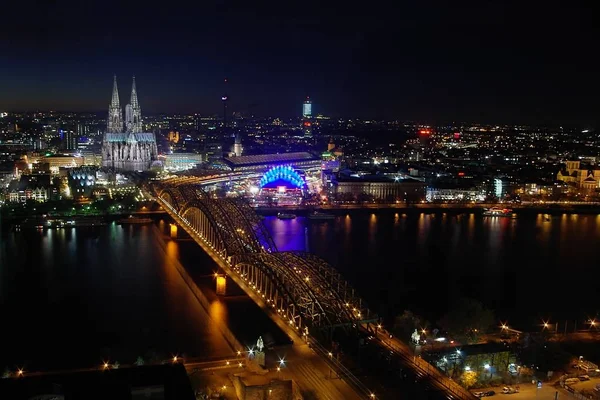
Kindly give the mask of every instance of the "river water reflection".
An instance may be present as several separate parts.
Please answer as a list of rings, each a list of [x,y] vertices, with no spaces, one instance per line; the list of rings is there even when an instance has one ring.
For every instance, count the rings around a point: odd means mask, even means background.
[[[100,364],[104,358],[123,363],[133,363],[139,355],[147,360],[167,358],[174,354],[197,356],[226,356],[231,354],[230,348],[208,318],[173,266],[175,252],[158,245],[154,226],[120,226],[112,224],[102,227],[38,231],[2,232],[0,239],[0,313],[2,320],[3,349],[0,355],[0,368],[7,367],[24,366],[29,370],[86,367]]]
[[[358,212],[338,216],[335,221],[316,222],[300,217],[294,220],[280,220],[275,217],[266,217],[265,222],[273,234],[276,244],[280,250],[310,250],[336,266],[375,310],[389,318],[407,309],[416,311],[435,321],[443,314],[452,300],[462,295],[474,297],[495,310],[499,320],[508,320],[511,325],[532,329],[544,319],[563,324],[566,319],[583,321],[586,317],[595,315],[600,308],[595,270],[600,266],[600,215],[519,215],[518,219],[502,218],[488,218],[473,214],[454,215],[447,213],[399,213],[384,211],[375,213]]]

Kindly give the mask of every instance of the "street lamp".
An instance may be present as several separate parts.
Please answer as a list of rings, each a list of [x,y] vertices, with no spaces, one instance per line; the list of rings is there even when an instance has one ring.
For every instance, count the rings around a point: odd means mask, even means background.
[[[24,372],[23,369],[18,369],[18,376],[23,376]]]

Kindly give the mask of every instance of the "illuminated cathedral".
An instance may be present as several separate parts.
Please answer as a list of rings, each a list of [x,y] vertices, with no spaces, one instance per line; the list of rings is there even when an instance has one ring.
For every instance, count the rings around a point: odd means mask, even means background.
[[[143,132],[142,124],[141,109],[138,101],[135,80],[134,76],[132,87],[130,102],[125,108],[125,121],[123,121],[123,114],[120,104],[116,78],[115,75],[113,87],[112,98],[109,108],[106,132],[103,137],[102,158],[102,166],[118,170],[133,171],[141,171],[148,170],[157,159],[157,147],[154,133]]]

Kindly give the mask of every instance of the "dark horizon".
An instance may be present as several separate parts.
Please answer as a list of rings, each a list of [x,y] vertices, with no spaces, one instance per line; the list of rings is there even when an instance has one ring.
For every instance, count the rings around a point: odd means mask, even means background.
[[[371,118],[347,117],[341,116],[336,118],[347,121],[353,120],[362,121],[390,122],[411,123],[436,127],[444,125],[460,125],[499,126],[516,127],[521,126],[542,129],[553,129],[576,130],[578,129],[595,131],[597,127],[587,124],[570,123],[562,124],[534,123],[516,123],[497,121],[479,121],[465,120],[459,121],[437,120],[424,120],[393,118],[386,119],[376,118]],[[107,111],[94,111],[84,110],[80,111],[68,110],[44,110],[40,109],[34,110],[8,110],[4,109],[3,111],[16,114],[47,113],[54,112],[52,113],[94,114],[100,118],[106,117]],[[195,114],[201,115],[203,117],[215,117],[217,120],[222,118],[222,110],[218,112],[202,114],[192,112],[188,113],[184,112],[145,112],[142,114],[146,117],[150,116],[155,117],[161,115],[184,115],[189,116]],[[282,118],[285,120],[303,119],[301,116],[286,116],[270,115],[260,115],[244,116],[244,118]],[[231,109],[228,113],[231,119]]]
[[[344,118],[429,121],[470,121],[474,123],[597,126],[600,103],[597,96],[600,86],[592,58],[597,28],[593,23],[591,9],[576,2],[560,6],[550,3],[509,5],[478,1],[470,4],[389,5],[369,8],[306,3],[227,6],[223,4],[188,7],[142,7],[104,2],[93,5],[65,2],[49,5],[44,2],[30,9],[14,2],[7,6],[8,18],[0,28],[0,110],[45,110],[87,112],[109,107],[113,73],[117,75],[122,104],[127,104],[133,74],[136,78],[142,113],[222,114],[221,95],[229,94],[229,110],[262,116],[299,117],[303,98],[310,96],[314,104],[312,113]]]

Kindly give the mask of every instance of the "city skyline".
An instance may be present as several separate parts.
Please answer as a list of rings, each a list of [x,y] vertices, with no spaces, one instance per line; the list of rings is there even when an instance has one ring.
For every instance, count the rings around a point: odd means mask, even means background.
[[[220,98],[225,91],[223,80],[228,77],[229,109],[259,115],[299,116],[301,112],[299,105],[307,95],[314,99],[314,112],[333,116],[392,119],[493,121],[511,123],[596,124],[600,105],[596,96],[599,82],[587,57],[593,47],[594,25],[587,22],[591,15],[585,8],[525,5],[518,6],[486,4],[471,5],[383,6],[379,9],[304,5],[267,5],[247,7],[206,6],[202,9],[166,9],[158,15],[151,9],[125,6],[116,14],[107,6],[86,8],[80,5],[64,3],[27,10],[27,20],[9,20],[0,28],[5,39],[0,45],[3,68],[0,108],[7,110],[44,110],[94,111],[103,109],[112,76],[129,77],[135,74],[146,88],[140,98],[148,112],[220,113]],[[88,22],[93,19],[107,22],[103,29],[90,29]],[[16,16],[24,12],[19,4],[9,6]]]

